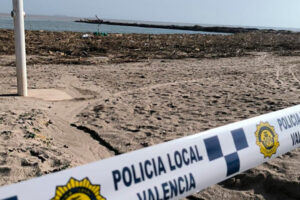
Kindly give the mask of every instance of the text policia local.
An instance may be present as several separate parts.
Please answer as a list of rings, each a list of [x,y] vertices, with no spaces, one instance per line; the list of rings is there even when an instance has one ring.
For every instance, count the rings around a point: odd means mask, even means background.
[[[277,120],[279,127],[281,131],[286,130],[288,130],[295,127],[300,126],[300,113],[294,113],[287,116],[282,117],[278,119]],[[292,145],[295,146],[299,144],[300,144],[300,131],[298,130],[294,132],[293,131],[290,135],[292,140]]]
[[[177,150],[172,153],[167,153],[165,159],[161,156],[150,159],[145,160],[136,164],[129,165],[124,167],[120,170],[116,170],[112,171],[113,180],[115,190],[117,191],[122,187],[129,187],[133,185],[133,184],[137,184],[153,178],[181,168],[184,166],[188,166],[194,164],[203,160],[203,158],[199,151],[197,145],[186,148],[182,148],[181,150]],[[161,187],[163,191],[171,189],[166,186],[170,182],[169,187],[176,187],[178,195],[196,188],[195,180],[191,172],[186,174],[178,177],[173,180],[167,181],[166,183],[162,183],[159,187]],[[158,194],[158,189],[155,185],[152,190],[153,193]],[[142,194],[137,194],[140,200]]]

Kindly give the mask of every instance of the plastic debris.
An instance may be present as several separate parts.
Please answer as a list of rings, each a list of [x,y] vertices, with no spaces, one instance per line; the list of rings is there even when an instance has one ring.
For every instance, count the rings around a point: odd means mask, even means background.
[[[81,36],[83,37],[81,38],[88,38],[92,36],[89,34],[85,34]]]
[[[94,32],[93,34],[96,36],[108,36],[108,34],[103,32]]]

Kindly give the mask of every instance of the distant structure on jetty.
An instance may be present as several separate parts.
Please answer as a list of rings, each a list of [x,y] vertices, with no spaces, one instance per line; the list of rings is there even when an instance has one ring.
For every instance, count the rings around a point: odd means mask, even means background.
[[[281,30],[279,31],[271,29],[267,29],[249,28],[236,27],[216,26],[203,26],[197,25],[191,26],[171,25],[150,24],[143,23],[139,23],[131,22],[133,23],[128,22],[108,21],[100,19],[96,16],[96,19],[84,19],[76,20],[75,22],[83,23],[100,24],[116,25],[123,26],[132,26],[137,27],[152,28],[173,29],[179,30],[198,31],[208,32],[229,33],[243,33],[256,31],[269,32],[289,33],[292,31]]]

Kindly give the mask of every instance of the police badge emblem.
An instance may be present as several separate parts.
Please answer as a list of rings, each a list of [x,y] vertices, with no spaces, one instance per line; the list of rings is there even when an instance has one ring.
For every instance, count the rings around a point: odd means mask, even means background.
[[[271,126],[267,121],[266,123],[262,122],[258,125],[257,124],[257,129],[255,133],[256,137],[256,143],[260,148],[260,152],[263,154],[265,158],[267,157],[271,158],[272,155],[275,154],[279,145],[278,136],[273,126]]]
[[[50,200],[106,200],[105,198],[100,195],[100,185],[92,185],[88,178],[82,179],[84,180],[79,181],[73,178],[71,178],[68,183],[64,186],[59,186],[56,188],[56,192],[55,196]]]

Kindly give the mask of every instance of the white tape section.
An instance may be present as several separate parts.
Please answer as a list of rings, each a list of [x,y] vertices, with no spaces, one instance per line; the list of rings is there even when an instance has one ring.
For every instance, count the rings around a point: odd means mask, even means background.
[[[73,199],[108,200],[153,200],[180,199],[226,179],[294,149],[300,147],[300,105],[235,123],[183,138],[125,154],[82,166],[12,185],[0,188],[0,200],[69,200]]]

